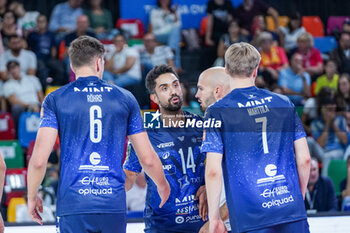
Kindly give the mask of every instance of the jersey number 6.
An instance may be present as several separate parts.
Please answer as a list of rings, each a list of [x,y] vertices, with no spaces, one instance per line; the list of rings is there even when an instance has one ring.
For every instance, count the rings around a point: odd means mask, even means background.
[[[97,105],[94,105],[90,107],[90,140],[94,143],[98,143],[101,141],[102,137],[102,121],[100,120],[102,117],[102,112],[101,107]],[[95,117],[95,112],[97,116]]]

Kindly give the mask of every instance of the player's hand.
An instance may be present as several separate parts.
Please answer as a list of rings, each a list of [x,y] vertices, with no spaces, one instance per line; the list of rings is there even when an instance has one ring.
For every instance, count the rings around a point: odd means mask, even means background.
[[[209,233],[209,222],[206,222],[201,228],[199,232],[200,233]]]
[[[38,196],[36,196],[34,200],[29,200],[28,198],[28,212],[32,220],[42,225],[43,223],[42,219],[39,213],[43,213],[43,203],[42,199]]]
[[[0,233],[4,233],[4,224],[3,219],[1,213],[0,214]]]
[[[205,185],[202,185],[197,191],[195,198],[195,200],[199,199],[199,214],[202,218],[203,221],[207,221],[208,209],[207,195],[206,192]]]
[[[166,181],[166,183],[164,185],[160,186],[157,187],[157,190],[161,199],[161,204],[160,202],[159,208],[160,208],[165,204],[169,197],[171,191],[168,181]]]
[[[220,219],[212,219],[214,220],[210,220],[209,225],[209,233],[227,233],[226,227],[225,226],[222,220]]]

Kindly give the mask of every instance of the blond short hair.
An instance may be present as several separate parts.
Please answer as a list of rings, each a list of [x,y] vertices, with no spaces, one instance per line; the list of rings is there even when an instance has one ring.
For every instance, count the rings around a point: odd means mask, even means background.
[[[230,76],[243,76],[250,77],[259,64],[261,59],[260,53],[258,51],[255,47],[249,44],[244,42],[235,43],[230,46],[227,50],[225,54],[225,61],[227,70]]]
[[[310,46],[313,46],[314,42],[313,37],[310,33],[306,32],[304,33],[303,33],[297,38],[297,42],[303,41],[308,42]]]

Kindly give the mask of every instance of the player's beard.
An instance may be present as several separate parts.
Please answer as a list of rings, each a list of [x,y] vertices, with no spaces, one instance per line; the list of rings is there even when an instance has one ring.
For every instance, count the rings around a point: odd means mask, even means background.
[[[203,112],[205,112],[208,107],[212,104],[216,102],[215,96],[212,93],[209,97],[202,101],[204,102],[200,105],[200,107]]]
[[[174,95],[170,98],[168,100],[167,104],[162,106],[163,109],[169,112],[176,112],[180,110],[182,106],[183,102],[183,98],[181,96],[174,94],[176,95]],[[174,98],[176,97],[180,100],[175,104],[172,103],[172,99]]]

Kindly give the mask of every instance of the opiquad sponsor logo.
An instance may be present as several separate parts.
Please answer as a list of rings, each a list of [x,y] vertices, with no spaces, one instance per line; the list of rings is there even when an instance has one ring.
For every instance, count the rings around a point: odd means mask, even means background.
[[[87,186],[91,186],[87,188],[80,188],[77,192],[81,195],[87,196],[85,195],[96,195],[94,196],[103,195],[111,195],[113,192],[111,187],[108,187],[110,186],[109,182],[108,177],[90,177],[86,176],[80,180],[79,181],[82,185]],[[106,188],[95,188],[92,186],[107,186]]]
[[[265,202],[262,203],[262,207],[265,208],[269,208],[284,205],[289,203],[294,202],[294,199],[292,195],[289,195],[291,196],[285,198],[279,199],[272,199],[271,201]]]
[[[110,195],[114,192],[112,192],[112,188],[99,189],[91,188],[92,187],[84,189],[79,189],[79,194],[86,196],[87,195],[96,195],[94,196],[103,195]]]

